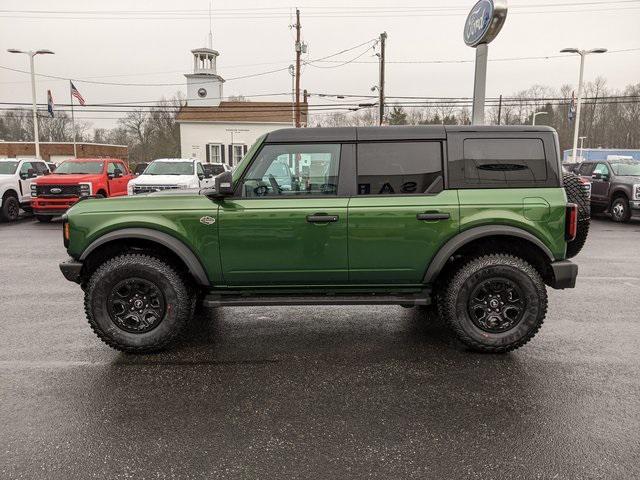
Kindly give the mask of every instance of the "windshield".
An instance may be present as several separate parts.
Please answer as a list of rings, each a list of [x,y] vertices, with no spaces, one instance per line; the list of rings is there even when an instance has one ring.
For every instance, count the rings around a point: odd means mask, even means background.
[[[636,161],[617,161],[609,163],[611,166],[615,175],[620,176],[640,176],[640,162]]]
[[[104,162],[84,161],[66,161],[59,165],[55,171],[56,174],[99,174],[103,172]]]
[[[194,171],[192,162],[166,162],[152,162],[145,170],[143,174],[146,175],[193,175]]]
[[[15,173],[18,163],[17,161],[2,161],[4,162],[0,162],[0,174],[8,174],[10,175]]]

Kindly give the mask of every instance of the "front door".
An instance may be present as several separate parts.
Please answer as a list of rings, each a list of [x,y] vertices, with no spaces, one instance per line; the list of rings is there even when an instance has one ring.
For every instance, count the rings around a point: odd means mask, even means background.
[[[416,142],[381,142],[359,143],[357,150],[357,195],[349,202],[349,266],[351,284],[421,284],[430,261],[445,241],[457,233],[459,225],[459,208],[457,192],[444,190],[442,143],[437,141]]]
[[[108,164],[108,176],[109,196],[113,197],[116,196],[122,196],[127,194],[127,186],[129,179],[128,172],[121,162],[110,161]]]
[[[610,186],[610,181],[611,173],[609,168],[606,163],[597,163],[592,172],[592,177],[597,176],[600,178],[591,178],[592,185],[591,190],[592,202],[603,205],[607,205],[609,201],[608,198]]]
[[[341,146],[337,144],[268,144],[263,147],[236,186],[235,196],[220,202],[219,229],[222,269],[226,285],[291,285],[295,286],[348,283],[347,237],[347,213],[348,197],[339,196],[338,174],[340,167]]]
[[[23,162],[20,169],[18,183],[19,181],[19,196],[20,194],[19,203],[26,203],[31,201],[31,184],[36,177],[37,173],[35,169],[34,163],[30,162]]]

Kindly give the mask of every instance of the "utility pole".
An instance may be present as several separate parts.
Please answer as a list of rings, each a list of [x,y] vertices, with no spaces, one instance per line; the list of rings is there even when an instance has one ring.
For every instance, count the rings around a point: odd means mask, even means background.
[[[295,127],[297,128],[301,127],[300,116],[300,72],[302,48],[301,39],[301,34],[300,11],[296,7],[296,22],[295,26],[296,30],[296,41],[295,45],[296,57],[295,82]]]
[[[384,92],[385,84],[384,86],[385,78],[385,50],[387,34],[384,32],[380,34],[380,45],[379,68],[379,113],[379,125],[383,124],[385,112],[385,97]]]
[[[500,125],[501,123],[501,118],[502,100],[502,93],[499,97],[498,114],[497,124]]]

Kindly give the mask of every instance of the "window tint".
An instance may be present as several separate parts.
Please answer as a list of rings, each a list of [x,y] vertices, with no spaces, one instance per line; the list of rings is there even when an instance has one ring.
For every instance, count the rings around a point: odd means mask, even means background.
[[[547,167],[543,142],[539,139],[513,139],[465,139],[463,144],[464,170],[464,179],[466,184],[500,184],[504,185],[521,184],[534,185],[538,183],[547,183]]]
[[[311,195],[337,195],[340,148],[338,144],[305,144],[303,145],[265,145],[249,168],[240,185],[242,197],[269,197]]]
[[[388,142],[384,143],[362,143],[358,145],[357,156],[357,182],[359,195],[402,194],[413,194],[436,193],[442,190],[442,158],[440,142]]]
[[[593,167],[593,164],[589,163],[584,163],[580,165],[579,170],[579,174],[584,175],[588,175]]]

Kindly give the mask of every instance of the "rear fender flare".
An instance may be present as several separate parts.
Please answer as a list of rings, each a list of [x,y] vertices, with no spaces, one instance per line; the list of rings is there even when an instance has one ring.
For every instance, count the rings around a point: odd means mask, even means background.
[[[495,226],[491,225],[472,228],[464,231],[455,236],[442,246],[431,262],[424,276],[423,283],[432,283],[437,277],[442,270],[449,259],[458,250],[466,244],[480,238],[501,235],[521,238],[529,241],[539,247],[548,257],[550,262],[554,262],[554,257],[551,251],[542,241],[532,234],[520,228],[508,226]]]
[[[102,246],[114,240],[131,239],[131,238],[147,240],[157,243],[169,249],[181,259],[197,283],[202,286],[211,286],[203,265],[190,248],[180,240],[166,233],[147,228],[128,228],[110,232],[93,241],[82,253],[79,258],[80,262],[86,260],[93,251]]]

